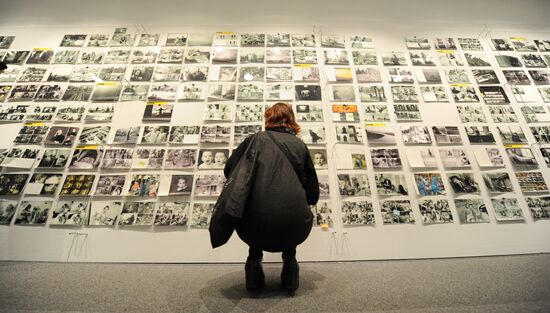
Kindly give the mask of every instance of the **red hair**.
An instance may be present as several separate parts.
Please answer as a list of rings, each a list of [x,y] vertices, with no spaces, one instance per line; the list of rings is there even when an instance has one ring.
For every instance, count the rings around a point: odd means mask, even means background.
[[[299,133],[301,128],[296,122],[294,113],[291,106],[289,104],[280,102],[273,105],[268,109],[264,112],[265,124],[265,128],[267,129],[280,127],[284,127],[293,129],[295,133]]]

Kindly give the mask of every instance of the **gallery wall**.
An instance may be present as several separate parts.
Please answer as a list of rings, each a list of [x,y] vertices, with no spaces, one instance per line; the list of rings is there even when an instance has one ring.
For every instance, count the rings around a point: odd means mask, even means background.
[[[511,37],[550,40],[550,32],[527,24],[513,23],[496,28],[453,25],[444,22],[428,24],[423,21],[411,29],[403,29],[401,24],[382,28],[373,23],[363,27],[354,26],[340,27],[313,25],[207,27],[189,26],[128,26],[128,33],[161,33],[159,47],[168,33],[211,33],[222,32],[226,34],[261,33],[315,34],[316,46],[305,50],[316,50],[319,81],[310,83],[321,87],[322,101],[288,101],[294,105],[307,104],[319,105],[323,111],[323,122],[303,122],[302,126],[325,126],[327,144],[309,145],[310,149],[325,149],[329,166],[318,173],[329,178],[330,195],[321,199],[332,209],[330,227],[315,226],[308,240],[298,249],[301,260],[346,260],[451,257],[550,252],[550,247],[546,239],[550,235],[549,220],[533,218],[525,198],[545,196],[548,192],[522,192],[514,171],[540,172],[550,185],[550,172],[539,149],[548,145],[539,145],[528,129],[532,126],[549,126],[549,123],[527,123],[521,108],[525,106],[542,106],[547,114],[549,109],[542,97],[528,105],[517,101],[507,80],[495,56],[506,52],[494,51],[490,39]],[[241,262],[247,248],[235,237],[225,246],[216,250],[210,249],[207,230],[185,226],[119,226],[101,227],[52,225],[48,222],[44,225],[13,225],[0,227],[0,258],[6,260],[121,262]],[[472,71],[481,68],[468,65],[464,57],[465,50],[458,46],[457,53],[464,62],[463,66],[441,66],[437,50],[434,46],[434,40],[441,37],[462,38],[479,38],[484,51],[474,53],[486,56],[491,65],[483,68],[494,71],[511,104],[500,106],[513,109],[518,121],[501,123],[494,119],[488,104],[481,98],[480,89]],[[204,121],[206,106],[210,103],[229,103],[233,110],[235,104],[270,104],[276,101],[174,101],[174,110],[169,122],[143,122],[146,101],[113,102],[115,110],[111,123],[99,123],[111,126],[110,139],[115,129],[135,126],[219,125],[232,127],[238,124],[232,116],[230,121]],[[99,27],[90,21],[81,26],[75,21],[67,20],[65,25],[55,25],[55,21],[36,19],[46,27],[22,29],[12,14],[12,25],[0,27],[0,34],[17,36],[9,50],[31,50],[37,48],[51,48],[56,52],[64,34],[113,33],[117,23]],[[421,120],[397,120],[391,87],[404,84],[391,83],[389,69],[397,67],[383,65],[382,55],[403,51],[407,64],[399,67],[413,71],[414,87],[418,94],[418,102],[402,102],[418,105]],[[480,99],[479,103],[458,103],[454,98],[445,71],[463,68]],[[429,86],[443,86],[449,102],[427,102],[419,90],[427,85],[419,82],[414,70],[423,68],[438,69],[443,82]],[[350,61],[348,65],[326,65],[324,51],[333,49],[320,46],[322,35],[343,35]],[[372,203],[373,220],[365,225],[345,225],[341,206],[346,200]],[[409,200],[414,223],[386,224],[380,200]],[[418,205],[425,200],[448,200],[453,222],[427,224]],[[480,223],[461,222],[454,199],[480,199],[487,207],[486,220]],[[438,196],[419,196],[415,189],[414,173],[439,173],[446,193]],[[83,201],[134,201],[210,203],[216,198],[192,196],[160,196],[149,199],[138,197],[102,197],[76,198]],[[357,196],[340,195],[338,174],[367,175],[370,194]],[[498,220],[490,199],[503,197],[517,200],[523,216],[522,220],[508,221]],[[401,155],[402,167],[393,169],[373,169],[371,149],[397,148]],[[380,195],[376,187],[376,174],[402,175],[408,195]],[[479,192],[471,194],[456,194],[448,179],[448,173],[471,173],[479,185]],[[490,192],[483,182],[483,173],[508,172],[513,192]],[[407,151],[428,148],[435,152],[436,166],[420,169],[410,167]],[[395,144],[387,146],[368,142],[365,127],[385,126],[395,131]],[[428,144],[405,144],[400,129],[408,126],[427,126],[432,142]],[[432,126],[457,126],[463,143],[456,145],[446,145],[435,142]],[[471,167],[451,168],[445,166],[439,154],[439,149],[464,149]],[[481,168],[474,151],[485,147],[499,149],[504,167]],[[505,148],[531,148],[538,165],[525,167],[512,165]],[[361,131],[363,142],[356,144],[339,144],[335,129],[339,125],[354,125]],[[495,139],[493,144],[470,143],[464,126],[488,126]],[[349,104],[356,103],[360,120],[341,122],[332,117],[332,104]],[[499,126],[521,126],[526,136],[526,144],[504,143],[497,132]],[[0,148],[10,149],[23,123],[1,123]],[[345,169],[337,162],[342,155],[348,155],[361,150],[365,156],[367,170]],[[377,85],[384,89],[387,100],[371,103],[360,101],[360,86]],[[473,106],[481,109],[487,120],[482,123],[463,123],[457,108]],[[364,109],[368,104],[387,105],[390,121],[369,121]],[[331,101],[332,86],[353,86],[356,101]],[[376,53],[377,65],[357,66],[351,57],[354,49]],[[381,83],[358,83],[357,68],[371,68],[380,70]],[[427,52],[435,55],[435,66],[416,66],[412,64],[409,52]],[[331,82],[327,80],[335,67],[350,67],[352,75],[352,82]],[[430,50],[408,49],[405,42],[406,35],[429,39]],[[356,35],[372,38],[373,48],[352,49],[350,37]],[[177,148],[235,148],[233,130],[228,144],[201,143]],[[161,170],[161,175],[183,173],[197,176],[209,173],[220,174],[220,170],[203,170],[195,168],[179,171]],[[25,196],[5,198],[11,200],[74,200],[63,196]],[[96,170],[95,172],[127,175],[129,180],[132,173],[155,173],[160,171],[131,169],[122,171]],[[57,122],[45,126],[73,126],[81,128],[99,124],[84,122],[66,124]],[[493,22],[502,23],[501,17],[515,9],[522,11],[512,2]],[[90,174],[95,171],[67,169],[58,172],[66,174]],[[170,143],[159,146],[138,145],[133,148],[176,148]],[[25,2],[14,3],[12,13],[24,9]],[[20,173],[29,171],[4,167],[3,173]],[[540,21],[531,9],[532,23]],[[57,105],[61,102],[42,102],[38,105]],[[267,260],[277,260],[277,255],[268,255]],[[508,54],[520,56],[525,53],[513,51]],[[535,52],[542,56],[549,56],[549,52]],[[290,81],[293,87],[305,83]],[[233,66],[240,68],[246,66],[239,62]],[[208,67],[220,67],[210,61]],[[14,104],[7,100],[2,106]],[[83,105],[90,106],[97,104],[92,102]],[[101,147],[110,147],[110,141]],[[327,217],[323,213],[323,225]],[[295,67],[292,63],[283,66]],[[273,84],[264,80],[265,85]]]

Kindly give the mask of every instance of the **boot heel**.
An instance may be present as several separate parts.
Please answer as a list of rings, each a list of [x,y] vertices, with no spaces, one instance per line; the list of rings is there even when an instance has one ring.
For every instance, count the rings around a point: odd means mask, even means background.
[[[289,291],[295,291],[299,286],[299,267],[297,262],[286,263],[286,261],[283,265],[283,269],[281,275],[281,283],[283,288]]]

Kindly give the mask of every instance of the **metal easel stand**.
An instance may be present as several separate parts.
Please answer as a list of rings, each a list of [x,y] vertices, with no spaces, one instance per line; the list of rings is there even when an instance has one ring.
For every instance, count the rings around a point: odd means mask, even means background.
[[[79,232],[75,231],[67,234],[72,237],[71,242],[69,249],[67,253],[67,257],[66,262],[70,262],[71,255],[77,258],[82,258],[85,260],[87,259],[88,245],[88,233]]]

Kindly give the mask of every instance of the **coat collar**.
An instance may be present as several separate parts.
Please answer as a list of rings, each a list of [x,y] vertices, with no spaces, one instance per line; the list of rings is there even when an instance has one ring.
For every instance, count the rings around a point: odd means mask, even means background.
[[[296,134],[292,128],[284,127],[274,127],[272,128],[267,128],[266,130],[274,131],[277,132],[288,133],[293,135],[297,135]]]

